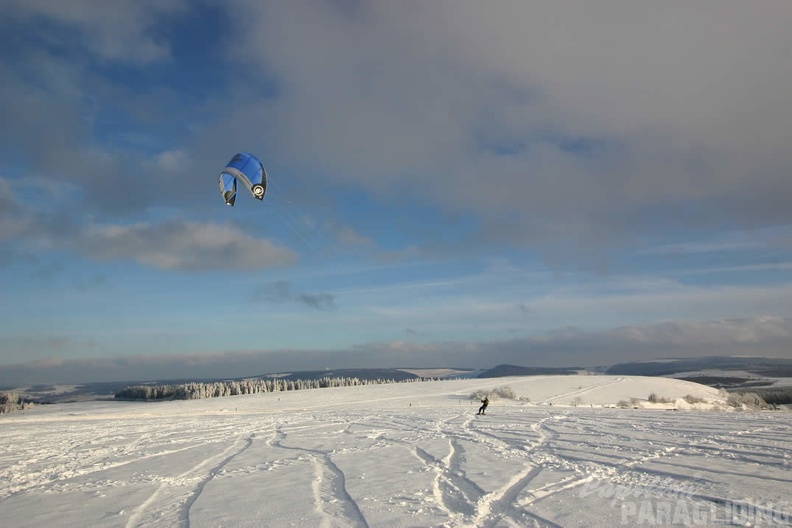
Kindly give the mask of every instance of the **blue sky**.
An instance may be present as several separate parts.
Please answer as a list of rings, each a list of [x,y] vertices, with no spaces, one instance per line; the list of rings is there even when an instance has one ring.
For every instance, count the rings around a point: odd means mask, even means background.
[[[787,1],[634,4],[621,2],[479,2],[120,0],[98,4],[90,1],[0,0],[0,280],[0,384],[249,375],[282,370],[369,366],[599,365],[658,357],[739,354],[792,357],[792,58],[792,12]],[[226,162],[239,150],[260,156],[271,179],[263,204],[241,193],[234,208],[224,206],[215,182]]]

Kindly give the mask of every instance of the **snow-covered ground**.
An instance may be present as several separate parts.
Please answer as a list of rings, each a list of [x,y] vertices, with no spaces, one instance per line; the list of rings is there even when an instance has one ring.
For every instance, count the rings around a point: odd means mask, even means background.
[[[635,526],[790,525],[792,487],[792,414],[784,412],[740,412],[607,407],[634,398],[645,400],[650,392],[673,401],[688,395],[709,400],[699,408],[723,408],[718,391],[689,382],[665,378],[597,376],[558,376],[460,380],[311,390],[203,400],[150,403],[90,402],[45,406],[0,418],[0,523],[3,527],[170,526],[195,527],[288,526],[304,527],[511,526]],[[486,416],[476,417],[471,392],[509,386],[521,400],[494,399]]]

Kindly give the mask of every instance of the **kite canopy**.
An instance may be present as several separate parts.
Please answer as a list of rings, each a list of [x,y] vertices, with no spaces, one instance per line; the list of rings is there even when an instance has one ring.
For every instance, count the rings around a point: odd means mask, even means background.
[[[237,179],[250,192],[253,197],[261,201],[265,196],[267,184],[266,172],[260,160],[252,154],[243,152],[235,155],[226,166],[219,177],[219,185],[221,194],[226,204],[230,206],[234,205],[237,193]]]

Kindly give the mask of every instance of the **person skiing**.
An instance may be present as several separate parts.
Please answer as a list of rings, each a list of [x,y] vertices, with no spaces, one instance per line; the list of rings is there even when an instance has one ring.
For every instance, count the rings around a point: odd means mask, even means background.
[[[482,404],[477,413],[477,415],[482,415],[486,414],[485,411],[489,404],[489,400],[487,396],[485,396],[485,398],[481,400]]]

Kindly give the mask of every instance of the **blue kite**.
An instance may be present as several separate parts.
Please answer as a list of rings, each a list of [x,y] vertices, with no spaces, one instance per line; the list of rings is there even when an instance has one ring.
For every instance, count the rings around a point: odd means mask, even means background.
[[[262,163],[256,156],[243,152],[235,155],[226,166],[219,177],[220,192],[227,206],[234,206],[237,193],[237,179],[243,184],[255,199],[262,201],[266,193],[267,181],[267,175]]]

